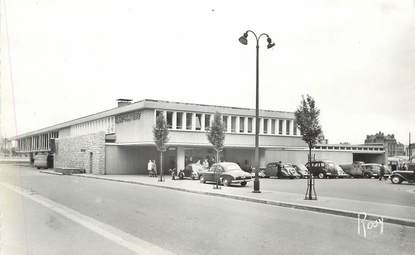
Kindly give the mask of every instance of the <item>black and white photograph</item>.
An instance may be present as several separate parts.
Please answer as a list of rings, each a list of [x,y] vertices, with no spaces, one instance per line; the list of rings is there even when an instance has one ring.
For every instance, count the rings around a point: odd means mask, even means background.
[[[415,0],[309,0],[275,1],[105,0],[0,0],[0,255],[178,255],[371,254],[415,254]]]

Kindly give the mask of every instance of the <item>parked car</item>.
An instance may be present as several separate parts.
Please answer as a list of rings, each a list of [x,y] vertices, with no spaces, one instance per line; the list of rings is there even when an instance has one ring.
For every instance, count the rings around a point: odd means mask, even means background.
[[[335,168],[337,172],[337,177],[340,178],[346,178],[350,177],[350,175],[344,172],[344,171],[340,165],[335,164]]]
[[[403,182],[404,181],[406,181],[410,183],[414,183],[415,181],[415,170],[395,170],[397,171],[392,171],[392,173],[390,177],[392,183],[395,184],[399,184]]]
[[[360,161],[356,162],[352,163],[354,164],[343,164],[339,166],[343,169],[344,173],[345,172],[351,176],[354,177],[362,177],[363,175],[363,168],[362,166],[364,163]]]
[[[333,178],[337,177],[337,171],[336,171],[334,162],[326,160],[323,160],[319,161],[312,161],[311,163],[311,167],[309,163],[306,164],[307,169],[313,174],[313,176],[317,177],[321,179],[326,178]]]
[[[46,154],[38,154],[34,156],[34,167],[38,168],[36,169],[40,169],[42,168],[47,169],[48,167],[48,155]]]
[[[195,179],[200,179],[201,176],[203,172],[207,171],[207,169],[204,169],[202,165],[194,163],[193,163],[186,165],[185,169],[180,170],[179,172],[175,171],[172,171],[172,176],[174,180],[177,176],[180,179],[188,178]]]
[[[297,172],[300,176],[302,178],[308,178],[309,176],[309,172],[307,168],[304,164],[293,164],[293,166]]]
[[[281,162],[281,172],[278,172],[278,166],[279,162],[272,162],[268,163],[264,172],[265,177],[269,178],[270,177],[287,178],[291,178],[291,179],[295,178],[299,178],[300,176],[295,169],[291,164],[282,164]]]
[[[381,164],[372,163],[368,163],[366,164],[362,164],[363,172],[363,177],[367,178],[378,177],[380,173],[380,170]],[[385,174],[387,174],[386,171],[386,166],[385,169]]]
[[[219,182],[225,186],[228,186],[232,184],[239,184],[242,186],[246,186],[249,181],[251,181],[251,175],[242,170],[236,163],[230,162],[222,162],[213,164],[211,168],[207,171],[202,173],[200,180],[201,183],[212,182],[216,182],[218,177]]]

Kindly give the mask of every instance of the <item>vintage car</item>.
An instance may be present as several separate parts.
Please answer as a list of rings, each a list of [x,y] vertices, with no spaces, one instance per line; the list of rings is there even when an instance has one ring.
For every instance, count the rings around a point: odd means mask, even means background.
[[[228,186],[232,184],[239,184],[242,186],[246,186],[249,181],[251,181],[251,175],[240,168],[236,163],[230,162],[222,162],[213,164],[211,168],[207,171],[202,173],[200,180],[201,183],[212,182],[217,182],[217,181],[225,186]]]
[[[293,164],[285,164],[281,163],[281,169],[280,173],[278,170],[278,166],[279,162],[272,162],[268,163],[265,170],[264,169],[264,174],[266,178],[272,177],[285,178],[289,178],[293,179],[295,178],[299,178],[300,176],[292,165]]]
[[[340,166],[336,164],[335,163],[335,168],[337,172],[337,177],[340,178],[346,178],[350,177],[350,175],[344,172],[344,171],[341,166]]]
[[[176,179],[176,177],[180,179],[188,178],[195,179],[200,179],[201,176],[203,172],[207,171],[207,169],[204,169],[202,165],[200,164],[195,163],[191,163],[191,164],[186,165],[185,169],[178,171],[180,172],[175,171],[175,169],[171,171],[172,177],[172,179]]]
[[[372,163],[368,163],[366,164],[362,164],[363,172],[363,177],[367,178],[378,177],[380,173],[381,164]]]
[[[392,173],[390,177],[392,183],[395,184],[399,184],[403,182],[404,181],[406,181],[410,183],[414,183],[415,181],[415,170],[395,170],[397,171],[392,171]]]
[[[343,169],[343,171],[352,177],[363,177],[363,169],[362,164],[363,166],[364,162],[358,161],[351,164],[343,164],[339,166]]]
[[[300,176],[302,178],[307,178],[309,177],[309,173],[308,170],[304,164],[293,164],[293,166],[297,172]]]
[[[317,177],[321,179],[326,178],[335,178],[338,176],[337,171],[336,171],[334,162],[326,160],[321,160],[319,161],[312,161],[311,164],[307,163],[306,166],[309,171],[313,174],[313,176]]]

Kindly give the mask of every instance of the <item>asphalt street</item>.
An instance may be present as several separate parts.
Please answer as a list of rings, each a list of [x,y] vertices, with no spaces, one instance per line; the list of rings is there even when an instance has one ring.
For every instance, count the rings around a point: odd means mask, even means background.
[[[415,247],[415,228],[401,226],[385,223],[382,234],[380,228],[368,229],[366,238],[357,233],[357,219],[343,217],[227,199],[132,184],[111,182],[102,180],[81,178],[74,176],[60,176],[41,174],[36,170],[24,167],[0,165],[0,182],[9,184],[23,188],[88,217],[176,254],[371,254],[413,254]],[[3,247],[13,246],[15,250],[25,254],[24,249],[30,250],[31,254],[132,254],[129,250],[99,233],[95,233],[49,209],[0,186],[2,207],[2,226],[15,227],[14,235],[2,240]]]

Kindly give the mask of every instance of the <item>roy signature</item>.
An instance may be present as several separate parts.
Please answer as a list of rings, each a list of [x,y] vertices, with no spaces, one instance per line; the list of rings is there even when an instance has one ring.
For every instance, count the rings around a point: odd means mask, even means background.
[[[367,214],[363,212],[359,213],[358,212],[357,220],[358,228],[357,233],[358,231],[358,235],[364,235],[362,236],[366,238],[367,234],[367,231],[379,228],[379,233],[382,234],[383,234],[384,225],[384,221],[383,217],[380,217],[374,220],[368,220],[367,218]]]

